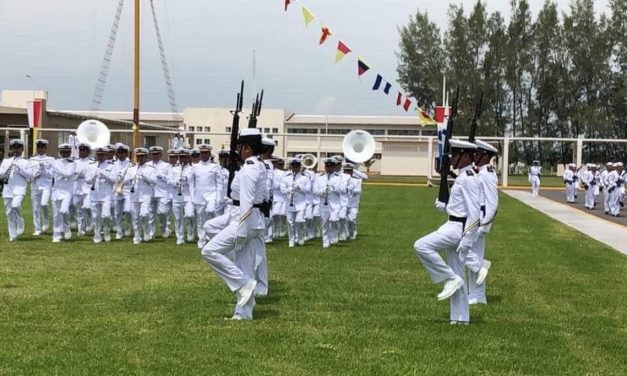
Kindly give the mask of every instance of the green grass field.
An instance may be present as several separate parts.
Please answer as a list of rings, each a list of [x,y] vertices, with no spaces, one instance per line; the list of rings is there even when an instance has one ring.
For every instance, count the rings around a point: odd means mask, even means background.
[[[364,193],[357,240],[322,252],[318,242],[290,250],[284,241],[269,247],[270,295],[257,301],[255,322],[227,322],[236,299],[206,265],[194,246],[176,247],[173,239],[135,246],[128,240],[96,245],[86,238],[53,245],[49,235],[39,240],[28,236],[12,244],[6,241],[6,224],[2,215],[0,263],[0,374],[120,375],[127,374],[292,375],[627,375],[627,289],[624,282],[627,271],[626,257],[562,225],[512,199],[502,195],[498,218],[488,239],[488,254],[493,263],[488,282],[488,306],[471,307],[471,324],[467,328],[448,325],[448,302],[437,302],[435,296],[442,286],[431,284],[424,269],[413,254],[412,242],[437,228],[445,219],[432,208],[436,190],[408,187],[367,187]]]

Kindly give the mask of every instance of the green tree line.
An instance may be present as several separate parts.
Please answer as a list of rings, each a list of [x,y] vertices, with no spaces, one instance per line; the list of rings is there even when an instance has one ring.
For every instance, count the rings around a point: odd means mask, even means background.
[[[456,134],[466,135],[479,98],[483,92],[483,108],[478,135],[491,136],[627,139],[627,0],[609,0],[608,13],[594,14],[594,0],[572,0],[567,10],[560,13],[554,0],[546,0],[534,20],[527,0],[510,0],[511,10],[507,21],[500,12],[488,13],[485,2],[478,0],[468,13],[461,4],[449,5],[447,30],[441,31],[429,18],[428,12],[419,10],[411,16],[407,25],[399,28],[400,44],[398,68],[399,82],[425,109],[432,109],[441,99],[442,78],[446,75],[448,88],[460,87]],[[571,144],[529,141],[515,143],[510,150],[510,160],[529,163],[536,158],[554,166],[572,160]],[[586,161],[626,160],[627,145],[623,143],[585,143],[583,156]]]

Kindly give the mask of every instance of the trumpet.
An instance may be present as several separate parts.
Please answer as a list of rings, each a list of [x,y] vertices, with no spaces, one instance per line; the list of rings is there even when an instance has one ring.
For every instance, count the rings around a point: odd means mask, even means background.
[[[114,190],[116,194],[123,194],[124,184],[124,180],[128,170],[130,167],[135,166],[135,163],[130,162],[124,170],[124,171],[119,177],[118,175],[118,180],[115,186]]]

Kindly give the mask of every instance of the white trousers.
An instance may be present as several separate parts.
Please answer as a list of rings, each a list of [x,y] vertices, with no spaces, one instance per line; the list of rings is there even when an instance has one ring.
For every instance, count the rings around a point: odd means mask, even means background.
[[[293,245],[296,243],[301,243],[305,241],[304,233],[305,221],[304,214],[304,210],[299,211],[288,211],[286,214],[288,226],[288,238],[289,244]]]
[[[470,251],[466,258],[466,265],[469,269],[468,282],[468,299],[476,300],[479,303],[487,304],[486,293],[486,281],[481,285],[477,287],[476,282],[480,268],[483,266],[483,262],[485,255],[485,236],[480,235],[473,245],[471,253]]]
[[[150,230],[150,226],[149,222],[151,214],[151,201],[146,201],[142,202],[133,202],[131,206],[131,214],[133,230],[133,241],[138,244],[142,239],[142,234],[145,241],[148,241],[152,239],[152,233]]]
[[[198,238],[198,244],[204,244],[208,239],[206,232],[205,234],[204,226],[208,220],[212,219],[216,216],[215,212],[211,213],[206,211],[206,204],[194,204],[196,215],[196,230]]]
[[[110,234],[112,220],[111,213],[111,200],[106,200],[104,201],[91,202],[91,211],[93,223],[94,240],[101,240],[102,233],[104,233],[105,239],[109,238]]]
[[[465,260],[465,255],[459,255],[457,249],[463,233],[463,225],[459,222],[448,221],[435,231],[421,238],[414,243],[414,249],[417,256],[429,274],[434,283],[439,283],[449,279],[454,278],[456,274],[465,281],[465,268],[463,260]],[[450,316],[450,320],[468,322],[469,320],[468,293],[465,286],[460,289],[452,296],[450,301],[451,307]],[[440,249],[447,252],[448,266],[438,252]]]
[[[201,254],[208,264],[218,275],[225,283],[231,291],[237,291],[246,284],[249,280],[254,278],[255,259],[257,254],[255,246],[264,246],[263,237],[263,230],[258,230],[250,231],[246,238],[237,238],[237,230],[239,225],[239,221],[231,221],[227,226],[210,240],[202,249]],[[252,297],[245,307],[236,307],[236,312],[247,318],[252,318],[252,307],[255,303]],[[232,253],[233,251],[235,255],[234,261],[226,255]]]
[[[594,187],[596,187],[592,185],[590,186],[589,186],[585,193],[585,207],[591,210],[594,206],[595,198],[594,191]]]
[[[175,234],[177,239],[177,243],[183,243],[185,240],[185,234],[187,234],[187,241],[193,241],[195,229],[193,225],[194,209],[194,204],[190,201],[175,201],[172,202],[172,209],[175,221]]]
[[[24,220],[22,216],[22,211],[21,206],[24,196],[25,195],[13,195],[13,198],[4,198],[5,213],[7,218],[7,222],[9,235],[9,239],[12,241],[22,234],[24,230]]]
[[[55,239],[59,240],[63,238],[63,233],[67,233],[70,232],[70,207],[72,199],[72,196],[68,195],[60,200],[52,200],[53,208],[53,240]]]
[[[537,196],[539,194],[540,184],[540,178],[537,176],[531,176],[530,179],[530,181],[532,189],[532,194],[533,196]]]
[[[151,237],[155,235],[156,224],[156,220],[158,217],[160,228],[161,234],[163,235],[169,232],[169,228],[168,217],[170,209],[169,201],[167,197],[153,197],[151,203],[151,209],[150,213],[149,226]]]
[[[337,233],[339,216],[339,209],[334,210],[328,205],[321,204],[320,216],[321,220],[321,225],[322,241],[323,249],[328,247],[333,243],[333,239],[337,237]]]
[[[33,220],[33,224],[35,231],[39,232],[43,231],[43,228],[48,228],[49,224],[49,204],[51,191],[48,189],[39,190],[35,189],[36,190],[31,190],[31,197]]]
[[[575,198],[576,190],[575,184],[570,184],[566,183],[566,198],[567,202],[574,202]]]
[[[610,210],[610,214],[615,216],[619,215],[620,211],[620,191],[619,187],[615,187],[611,193],[610,194],[609,206]]]
[[[114,228],[118,236],[124,236],[125,233],[129,234],[132,227],[131,220],[131,204],[129,195],[122,198],[117,198],[113,201],[114,223]]]

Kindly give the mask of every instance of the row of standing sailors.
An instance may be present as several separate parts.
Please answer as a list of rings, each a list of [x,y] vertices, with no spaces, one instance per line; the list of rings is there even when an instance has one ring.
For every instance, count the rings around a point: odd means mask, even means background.
[[[566,190],[566,201],[573,204],[577,198],[577,192],[581,187],[585,190],[585,200],[584,205],[589,210],[594,210],[597,203],[597,197],[603,193],[603,210],[606,215],[619,216],[621,208],[624,206],[625,186],[627,175],[622,162],[608,162],[602,172],[599,165],[591,163],[585,164],[586,170],[577,169],[575,164],[569,164],[563,176]]]

